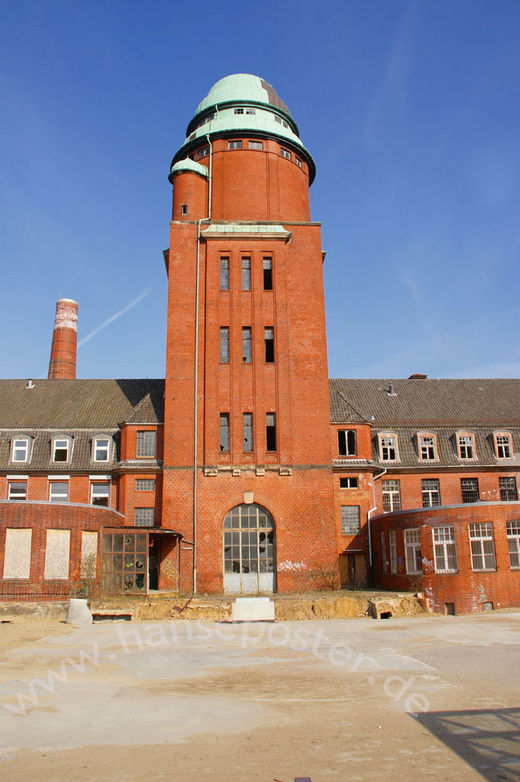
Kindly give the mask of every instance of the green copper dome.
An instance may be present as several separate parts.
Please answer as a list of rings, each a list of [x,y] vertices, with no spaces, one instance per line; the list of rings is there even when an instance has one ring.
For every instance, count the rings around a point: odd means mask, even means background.
[[[296,155],[306,160],[309,168],[309,180],[311,184],[315,175],[315,165],[313,159],[300,140],[298,127],[287,106],[279,97],[274,89],[269,83],[257,76],[249,74],[234,74],[225,77],[216,82],[198,106],[186,132],[186,138],[183,144],[172,160],[170,175],[172,175],[172,167],[180,160],[190,156],[203,144],[215,138],[277,138],[283,146],[293,150]]]
[[[196,109],[195,115],[211,107],[228,102],[246,102],[263,103],[277,108],[290,117],[289,109],[279,97],[273,87],[267,82],[257,76],[249,74],[233,74],[220,79],[211,89],[208,94]]]

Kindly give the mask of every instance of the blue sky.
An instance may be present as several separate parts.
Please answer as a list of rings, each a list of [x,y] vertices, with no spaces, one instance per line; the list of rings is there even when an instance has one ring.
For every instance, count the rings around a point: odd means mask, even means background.
[[[357,0],[247,4],[229,0],[224,4],[147,1],[1,0],[0,245],[4,281],[0,325],[3,377],[46,377],[55,302],[62,295],[80,302],[78,377],[160,377],[164,375],[166,283],[162,252],[167,245],[171,198],[167,169],[197,105],[217,79],[234,72],[256,73],[272,83],[297,120],[303,141],[315,158],[318,175],[311,189],[312,216],[323,223],[330,377],[401,377],[420,370],[432,377],[520,376],[520,267],[520,61],[518,0],[420,0]]]

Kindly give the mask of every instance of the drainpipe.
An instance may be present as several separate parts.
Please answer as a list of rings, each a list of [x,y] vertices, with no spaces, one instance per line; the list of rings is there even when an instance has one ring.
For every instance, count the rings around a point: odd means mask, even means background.
[[[209,133],[206,137],[209,145],[210,155],[208,192],[208,216],[198,220],[197,227],[196,276],[195,317],[195,340],[194,363],[194,424],[193,489],[193,594],[197,592],[197,561],[196,557],[197,543],[197,480],[198,458],[198,365],[199,343],[199,311],[200,289],[200,257],[201,223],[210,221],[212,212],[212,144]]]
[[[373,507],[369,509],[367,516],[368,537],[369,549],[369,565],[371,569],[373,565],[372,533],[371,532],[371,513],[377,509],[375,498],[375,491],[374,482],[388,472],[386,467],[382,471],[373,477],[373,483],[372,487],[373,493]]]

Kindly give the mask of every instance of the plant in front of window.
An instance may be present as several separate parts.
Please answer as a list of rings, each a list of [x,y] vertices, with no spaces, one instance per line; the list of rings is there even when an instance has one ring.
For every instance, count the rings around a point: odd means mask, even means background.
[[[97,579],[97,554],[91,553],[86,556],[81,565],[81,578],[78,583],[74,583],[73,587],[74,597],[81,598],[91,599],[99,596],[99,585]]]

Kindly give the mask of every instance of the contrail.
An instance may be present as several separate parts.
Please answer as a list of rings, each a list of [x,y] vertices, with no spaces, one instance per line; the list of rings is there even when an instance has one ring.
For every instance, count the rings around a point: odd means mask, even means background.
[[[134,299],[122,309],[109,317],[101,324],[79,341],[77,347],[80,348],[89,341],[102,330],[140,303],[153,289],[153,285],[151,285],[146,288]]]

